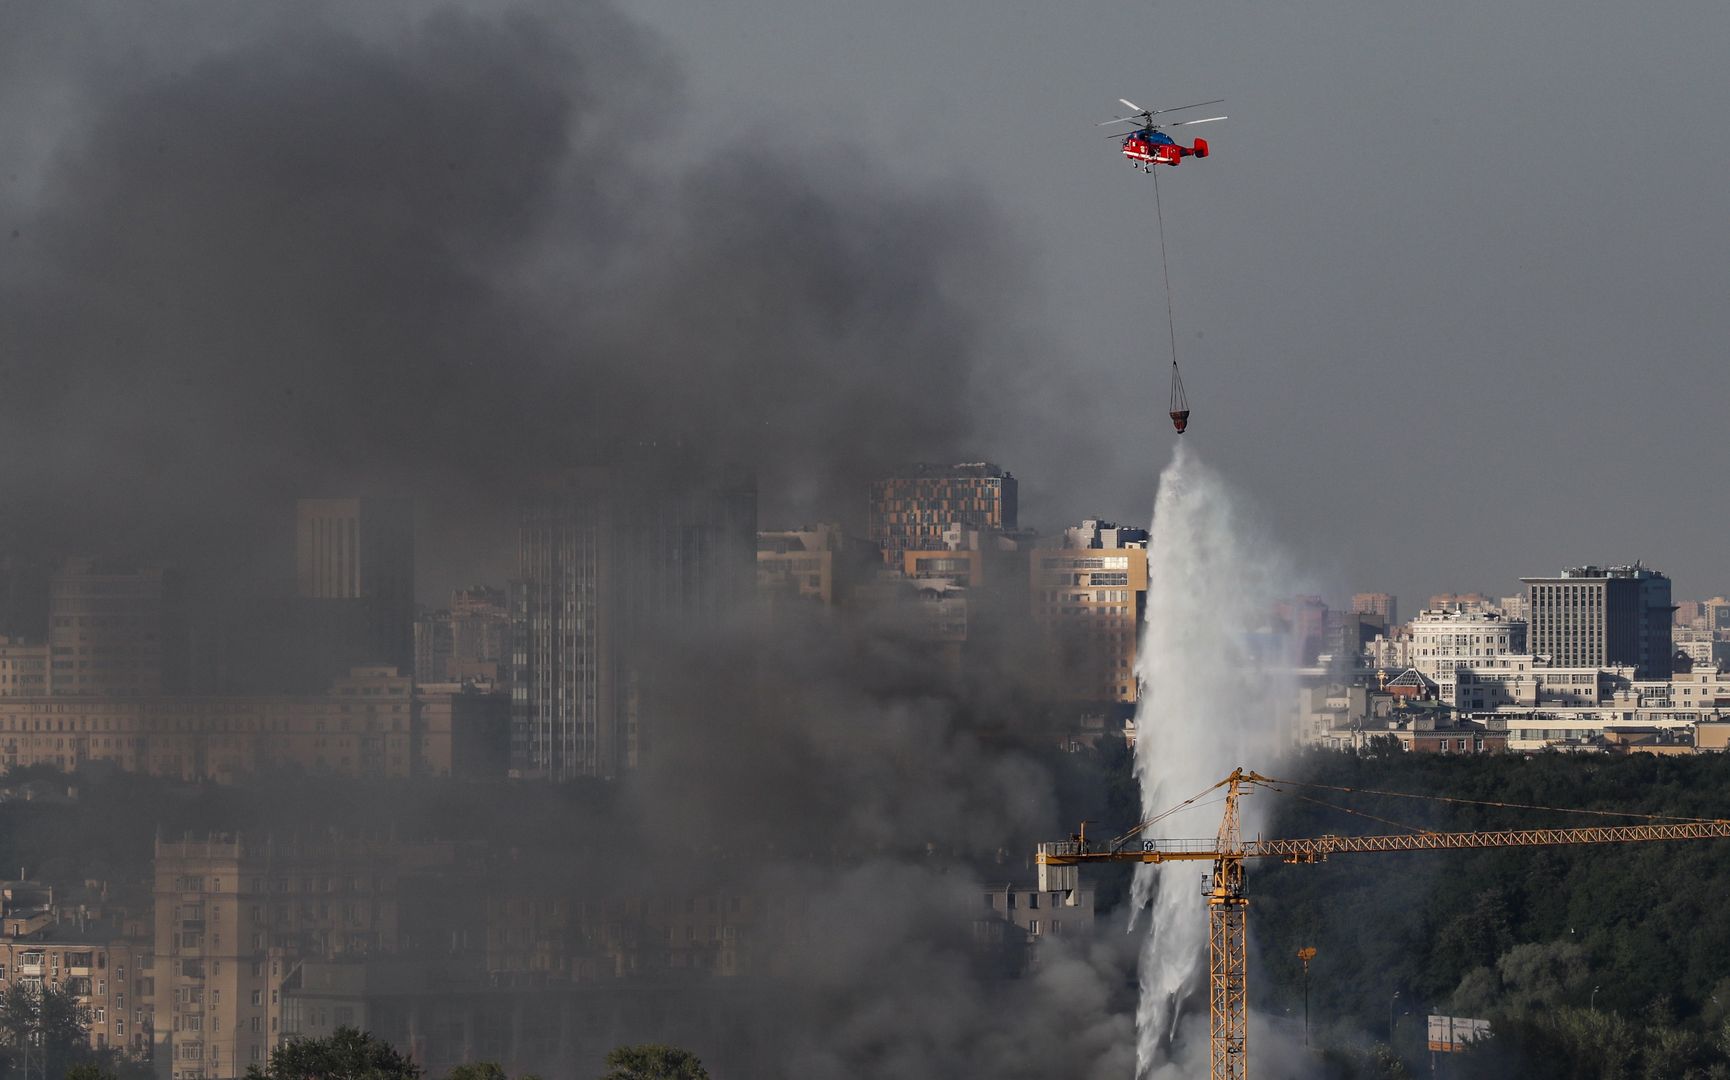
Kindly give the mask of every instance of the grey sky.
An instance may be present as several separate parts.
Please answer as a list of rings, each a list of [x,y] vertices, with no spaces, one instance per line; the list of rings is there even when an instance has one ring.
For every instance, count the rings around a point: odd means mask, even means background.
[[[969,180],[1006,212],[1030,259],[1038,310],[1020,313],[1050,342],[1049,363],[1084,389],[1049,426],[1093,425],[1109,436],[1097,460],[1069,461],[1049,433],[1020,427],[982,449],[1021,474],[1027,517],[1046,527],[1090,511],[1141,519],[1173,436],[1163,417],[1167,358],[1149,177],[1130,171],[1095,127],[1121,95],[1160,106],[1225,96],[1231,121],[1205,128],[1216,154],[1163,174],[1182,362],[1196,416],[1188,439],[1260,503],[1276,529],[1330,590],[1395,589],[1409,606],[1436,589],[1512,590],[1518,577],[1576,562],[1641,558],[1670,572],[1681,597],[1730,589],[1721,554],[1730,502],[1717,493],[1729,386],[1730,82],[1724,77],[1730,10],[1720,3],[1419,5],[1340,0],[1284,5],[1215,0],[1161,4],[688,2],[640,0],[631,10],[666,34],[687,68],[684,140],[651,128],[669,158],[684,159],[750,129],[772,129],[793,140],[822,127],[856,142],[901,176]]]
[[[1411,604],[1436,589],[1512,590],[1518,577],[1575,562],[1641,558],[1672,573],[1681,597],[1730,590],[1716,544],[1730,514],[1712,493],[1730,372],[1725,362],[1730,221],[1722,4],[1559,6],[1191,3],[1152,5],[638,0],[627,10],[662,40],[627,31],[605,3],[457,0],[449,4],[19,4],[0,7],[0,421],[6,490],[30,491],[136,542],[169,496],[217,505],[239,492],[269,508],[308,491],[411,483],[456,505],[433,524],[477,529],[441,566],[462,580],[510,573],[504,517],[466,511],[475,489],[559,458],[568,439],[673,430],[763,464],[768,520],[862,504],[861,474],[888,457],[982,454],[1017,470],[1028,522],[1049,530],[1090,512],[1142,520],[1174,437],[1164,417],[1167,359],[1150,178],[1129,169],[1097,126],[1120,95],[1161,106],[1224,96],[1231,121],[1206,128],[1216,155],[1164,173],[1181,357],[1194,408],[1193,448],[1245,489],[1330,594],[1390,587]],[[202,532],[235,549],[282,530],[260,519]],[[410,409],[380,427],[370,404],[402,386]]]

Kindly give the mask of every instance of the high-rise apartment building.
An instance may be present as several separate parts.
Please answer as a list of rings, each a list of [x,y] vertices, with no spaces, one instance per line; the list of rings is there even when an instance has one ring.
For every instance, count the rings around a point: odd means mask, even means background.
[[[868,518],[868,538],[880,548],[887,566],[902,567],[906,550],[945,550],[945,531],[955,526],[984,531],[1012,532],[1017,529],[1018,505],[1017,481],[1013,475],[995,464],[984,462],[960,464],[913,464],[898,469],[891,476],[872,482]]]
[[[1397,600],[1393,594],[1382,592],[1353,594],[1351,613],[1378,616],[1384,628],[1393,626],[1397,621]]]
[[[435,873],[455,862],[452,846],[343,839],[304,843],[222,837],[197,840],[157,841],[155,850],[154,1063],[159,1080],[221,1080],[243,1076],[251,1065],[262,1067],[281,1038],[281,986],[293,964],[301,959],[378,955],[399,949],[403,940],[399,903],[401,879],[422,872]]]
[[[807,598],[826,607],[837,603],[836,562],[845,542],[840,525],[824,523],[797,530],[759,532],[757,537],[756,578],[759,592],[771,602],[789,597]]]
[[[312,626],[311,641],[324,654],[313,676],[321,682],[358,663],[388,664],[407,671],[413,668],[414,576],[415,556],[413,510],[410,500],[381,498],[315,498],[297,502],[296,547],[297,592]]]
[[[1673,673],[1671,579],[1637,563],[1625,566],[1568,568],[1558,577],[1525,578],[1530,612],[1529,649],[1559,667],[1586,668],[1631,665],[1639,678],[1664,679]]]
[[[1140,624],[1145,617],[1148,582],[1147,532],[1090,521],[1066,533],[1067,541],[1088,546],[1032,550],[1030,556],[1029,585],[1033,619],[1043,633],[1051,666],[1050,680],[1059,699],[1076,702],[1134,704],[1139,692],[1135,666]]]
[[[552,778],[615,777],[635,766],[649,741],[648,723],[660,679],[674,675],[672,640],[720,623],[752,598],[756,565],[756,488],[749,474],[679,456],[656,455],[617,465],[575,469],[555,479],[523,506],[519,530],[518,579],[513,585],[513,757],[519,769]]]
[[[47,691],[54,696],[152,696],[184,685],[183,632],[175,576],[161,566],[143,566],[89,558],[71,558],[62,564],[50,580]]]
[[[450,676],[454,681],[475,680],[501,682],[510,655],[511,625],[508,597],[504,591],[481,585],[453,591],[450,608],[451,634]]]
[[[416,683],[443,683],[451,680],[452,640],[452,625],[449,611],[441,610],[424,614],[416,618],[413,629],[415,656],[413,673]]]
[[[511,623],[506,594],[501,590],[477,586],[453,591],[450,608],[421,615],[414,623],[415,677],[421,683],[465,682],[502,684],[510,655]]]

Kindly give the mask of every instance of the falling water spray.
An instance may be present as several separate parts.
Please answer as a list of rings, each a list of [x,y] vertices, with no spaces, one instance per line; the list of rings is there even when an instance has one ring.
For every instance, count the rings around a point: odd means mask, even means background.
[[[1289,563],[1245,509],[1242,500],[1182,442],[1160,480],[1151,529],[1147,613],[1137,671],[1144,687],[1137,713],[1136,771],[1141,787],[1144,819],[1209,787],[1236,766],[1263,767],[1283,746],[1283,721],[1295,701],[1289,636],[1273,626],[1275,604],[1295,591]],[[1201,983],[1206,917],[1195,863],[1178,863],[1168,867],[1138,866],[1132,909],[1151,913],[1140,965],[1141,996],[1138,1011],[1137,1077],[1159,1077],[1170,1063],[1178,1022]],[[1199,806],[1154,825],[1149,837],[1212,836],[1219,825],[1220,800],[1204,800]],[[1244,832],[1254,833],[1258,807],[1249,799],[1244,806]]]

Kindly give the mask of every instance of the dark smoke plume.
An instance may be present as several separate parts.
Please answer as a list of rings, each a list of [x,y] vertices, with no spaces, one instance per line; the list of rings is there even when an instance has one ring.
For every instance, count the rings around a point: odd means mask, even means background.
[[[848,146],[747,137],[696,152],[681,138],[678,70],[658,43],[602,2],[558,4],[14,4],[0,14],[0,137],[10,153],[0,203],[0,541],[28,552],[89,548],[166,558],[207,574],[283,565],[286,508],[300,495],[410,492],[441,514],[420,547],[451,563],[490,557],[516,491],[539,473],[648,442],[677,442],[757,468],[769,516],[856,513],[873,469],[899,459],[971,457],[985,429],[1013,430],[1026,385],[1005,377],[1016,343],[1017,251],[971,191],[904,187]],[[1053,779],[1036,756],[996,746],[970,722],[988,707],[998,730],[1015,730],[1016,682],[984,700],[934,667],[923,644],[892,627],[845,621],[765,642],[743,627],[719,641],[669,643],[687,672],[655,729],[661,748],[640,777],[533,827],[485,811],[440,820],[471,839],[533,841],[550,888],[703,890],[719,876],[768,883],[805,897],[815,940],[739,1019],[766,1077],[1127,1076],[1134,1049],[1123,1000],[1133,952],[1115,935],[1041,951],[1046,961],[1025,979],[982,978],[971,945],[981,891],[1024,874],[1026,844],[1058,827]],[[438,812],[400,792],[333,791],[266,777],[255,791],[269,807],[178,823],[267,831],[390,821],[406,829]]]
[[[284,508],[302,494],[409,491],[441,509],[504,506],[522,478],[635,443],[677,441],[759,469],[770,514],[857,513],[871,468],[906,458],[957,456],[978,436],[981,410],[1001,408],[981,370],[1017,288],[1001,228],[968,192],[901,188],[853,149],[816,143],[792,152],[750,135],[702,152],[669,115],[682,112],[678,72],[656,41],[600,2],[556,5],[395,6],[191,4],[98,20],[82,5],[16,6],[0,133],[18,134],[0,241],[0,474],[13,530],[42,545],[105,545],[204,564],[282,541]]]

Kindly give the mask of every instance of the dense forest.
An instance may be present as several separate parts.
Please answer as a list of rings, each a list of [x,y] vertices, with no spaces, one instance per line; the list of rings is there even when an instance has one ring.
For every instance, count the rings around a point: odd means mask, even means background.
[[[1305,984],[1298,949],[1315,948],[1308,985],[1313,1042],[1335,1064],[1329,1075],[1395,1076],[1427,1072],[1426,1013],[1490,1019],[1497,1035],[1470,1053],[1437,1062],[1445,1076],[1730,1078],[1730,840],[1706,840],[1593,846],[1337,856],[1320,865],[1257,865],[1251,868],[1252,1006],[1277,1017],[1301,1015]],[[1679,757],[1568,755],[1469,757],[1409,754],[1383,748],[1364,755],[1313,753],[1283,765],[1282,775],[1322,786],[1416,793],[1476,802],[1442,802],[1297,788],[1315,801],[1259,793],[1262,828],[1268,836],[1401,831],[1390,823],[1446,831],[1635,821],[1478,804],[1496,802],[1644,815],[1730,819],[1730,758],[1720,755]]]

